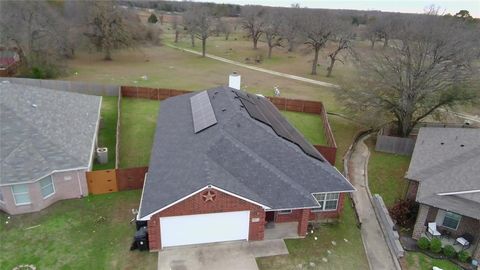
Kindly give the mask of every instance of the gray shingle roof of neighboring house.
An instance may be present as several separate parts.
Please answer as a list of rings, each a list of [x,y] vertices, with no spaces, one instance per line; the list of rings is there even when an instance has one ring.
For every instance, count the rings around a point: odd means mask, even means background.
[[[86,95],[8,83],[0,83],[0,185],[5,185],[35,181],[57,170],[66,170],[76,168],[88,168],[90,164],[92,149],[99,119],[99,113],[101,102],[101,97]]]
[[[268,126],[250,117],[232,88],[218,87],[207,91],[218,123],[198,133],[194,133],[190,99],[193,94],[189,94],[170,98],[162,102],[160,109],[150,163],[141,203],[139,217],[143,218],[179,200],[208,185],[214,186],[263,205],[272,209],[284,209],[319,206],[311,193],[320,192],[347,192],[355,190],[351,184],[330,164],[311,157],[304,153],[299,146],[280,137]]]
[[[419,181],[420,183],[416,198],[418,202],[433,206],[439,208],[475,218],[480,219],[480,129],[466,128],[421,128],[418,135],[410,166],[406,175],[408,179]],[[440,193],[455,193],[475,190],[478,192],[446,195],[437,195]]]

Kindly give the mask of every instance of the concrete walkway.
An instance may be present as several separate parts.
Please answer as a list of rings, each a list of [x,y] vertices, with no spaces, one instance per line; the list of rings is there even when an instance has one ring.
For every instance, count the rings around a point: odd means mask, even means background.
[[[235,61],[221,57],[209,54],[206,54],[205,56],[212,59],[231,64],[245,68],[261,72],[273,75],[291,79],[322,86],[332,88],[339,88],[339,86],[335,84],[325,82],[311,79],[294,75],[289,74],[275,71],[254,66],[245,64]],[[166,46],[184,51],[198,55],[201,55],[201,53],[197,51],[189,49],[179,47],[169,43],[165,43]]]
[[[376,217],[370,198],[369,190],[367,189],[368,183],[368,178],[365,177],[366,167],[368,163],[369,153],[368,147],[364,143],[365,137],[360,139],[353,149],[349,163],[349,176],[357,191],[353,193],[353,200],[355,201],[361,224],[361,233],[367,256],[371,269],[376,270],[397,270],[401,269],[397,260],[394,260],[390,252]]]

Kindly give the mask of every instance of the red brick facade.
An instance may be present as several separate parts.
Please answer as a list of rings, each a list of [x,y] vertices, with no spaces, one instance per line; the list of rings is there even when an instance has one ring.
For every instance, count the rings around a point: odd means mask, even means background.
[[[263,208],[257,205],[220,191],[216,189],[211,189],[215,194],[215,200],[206,202],[202,196],[207,190],[201,191],[186,199],[152,216],[148,222],[149,244],[151,251],[157,251],[162,248],[161,243],[160,226],[159,217],[190,215],[225,212],[250,210],[249,240],[263,240],[264,236],[265,220],[265,212]],[[298,227],[298,234],[305,237],[309,221],[324,218],[337,218],[340,214],[343,208],[344,202],[344,194],[340,194],[337,210],[317,213],[313,213],[308,209],[300,209],[294,210],[289,214],[280,214],[276,213],[275,222],[299,222]]]
[[[159,221],[159,217],[189,215],[213,213],[250,210],[249,240],[263,240],[264,234],[265,216],[265,212],[262,207],[238,198],[227,194],[215,189],[212,189],[216,196],[214,201],[205,202],[202,195],[205,191],[200,192],[164,210],[152,216],[148,224],[149,242],[150,250],[154,251],[161,249],[160,223]]]

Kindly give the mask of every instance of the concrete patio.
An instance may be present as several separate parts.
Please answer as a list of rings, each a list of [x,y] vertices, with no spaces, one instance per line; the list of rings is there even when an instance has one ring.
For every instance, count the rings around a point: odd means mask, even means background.
[[[437,238],[441,241],[442,245],[442,246],[449,245],[453,246],[456,252],[463,251],[461,250],[466,250],[469,254],[473,254],[475,245],[472,243],[471,242],[467,249],[462,246],[457,242],[455,237],[442,236],[440,237],[434,237]],[[432,240],[433,237],[431,235],[424,233],[423,232],[422,236]]]
[[[269,224],[265,227],[264,238],[265,240],[280,239],[288,239],[301,238],[298,234],[298,222],[286,222],[284,223],[273,223]]]

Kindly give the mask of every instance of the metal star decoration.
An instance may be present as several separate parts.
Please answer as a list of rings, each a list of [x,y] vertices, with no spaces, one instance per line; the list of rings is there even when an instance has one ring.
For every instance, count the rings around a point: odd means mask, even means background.
[[[202,196],[205,202],[211,201],[213,202],[215,198],[216,194],[213,191],[209,190],[202,195]]]

